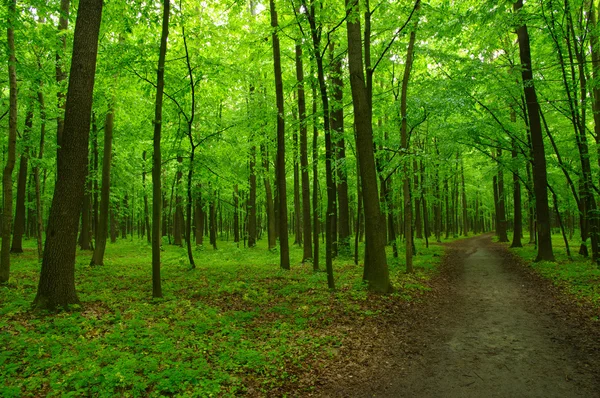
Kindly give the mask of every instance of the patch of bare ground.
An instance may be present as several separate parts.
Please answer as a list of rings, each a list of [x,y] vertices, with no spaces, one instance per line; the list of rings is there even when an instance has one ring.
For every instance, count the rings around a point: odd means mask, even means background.
[[[373,295],[368,306],[382,311],[376,316],[364,317],[336,312],[333,305],[332,321],[327,328],[327,333],[339,335],[343,344],[331,355],[311,359],[308,373],[298,374],[297,381],[278,391],[276,395],[331,397],[600,397],[600,322],[592,320],[595,310],[577,304],[547,281],[539,277],[503,246],[492,243],[490,235],[449,243],[438,275],[430,281],[431,291],[415,302],[406,302]]]

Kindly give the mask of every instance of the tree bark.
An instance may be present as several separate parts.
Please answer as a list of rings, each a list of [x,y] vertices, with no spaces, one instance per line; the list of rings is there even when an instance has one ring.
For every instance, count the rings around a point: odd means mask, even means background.
[[[249,169],[249,188],[248,211],[248,247],[252,247],[256,246],[257,225],[256,214],[257,216],[256,207],[256,147],[253,145],[250,151]]]
[[[274,0],[270,0],[270,10],[272,33],[272,40],[274,67],[275,85],[276,90],[277,116],[277,184],[279,204],[279,231],[280,253],[280,267],[283,269],[290,269],[288,232],[286,178],[285,167],[285,131],[283,86],[281,65],[280,48],[278,30],[279,30],[277,13],[275,6]]]
[[[162,291],[160,269],[161,263],[160,258],[163,230],[162,226],[163,210],[162,211],[163,197],[161,183],[162,166],[161,145],[162,115],[162,110],[164,90],[164,74],[170,11],[170,0],[163,0],[163,7],[162,26],[159,55],[157,70],[157,87],[156,91],[153,141],[153,157],[152,180],[153,184],[152,191],[153,195],[152,216],[152,298],[158,298],[162,297]]]
[[[362,56],[360,23],[358,17],[358,0],[346,0],[347,18],[348,53],[351,89],[352,93],[357,141],[356,146],[360,166],[362,190],[364,201],[366,237],[365,270],[364,276],[369,283],[369,290],[375,292],[386,293],[390,291],[391,287],[385,249],[385,244],[382,226],[384,222],[380,207],[377,183],[377,176],[373,151],[373,136],[371,120],[372,112],[368,102],[367,88],[365,84]]]
[[[535,89],[531,64],[530,42],[527,27],[524,23],[517,31],[522,69],[522,78],[529,121],[533,155],[533,176],[537,221],[538,243],[538,250],[536,261],[554,261],[554,256],[552,248],[550,217],[547,190],[547,179],[546,162],[539,110],[539,106]],[[523,5],[523,0],[518,0],[514,4],[514,11],[518,13]]]
[[[521,192],[521,188],[517,168],[513,173],[513,201],[514,205],[513,238],[512,242],[511,247],[522,247],[521,237],[522,233],[522,211]],[[517,145],[515,140],[513,138],[512,143],[512,150],[511,155],[514,163],[516,163],[517,157]]]
[[[0,254],[0,284],[7,283],[9,279],[10,271],[10,243],[12,228],[13,198],[12,175],[16,159],[15,160],[17,129],[17,92],[16,61],[14,37],[14,29],[13,25],[17,17],[16,12],[16,0],[8,0],[8,7],[7,34],[8,53],[9,97],[9,122],[7,158],[3,174],[3,192],[2,239]]]
[[[303,262],[312,261],[313,256],[312,247],[312,232],[310,208],[310,192],[308,168],[309,168],[308,159],[308,143],[306,117],[306,103],[304,87],[304,77],[302,55],[302,46],[296,43],[296,75],[298,83],[297,89],[298,91],[298,105],[300,129],[300,162],[302,190],[302,219],[304,247],[303,248]]]
[[[41,122],[40,127],[40,138],[39,151],[37,155],[38,162],[33,169],[33,173],[35,184],[36,217],[36,238],[37,244],[38,260],[41,261],[43,257],[43,233],[44,229],[41,185],[39,171],[39,163],[43,158],[45,142],[46,122],[46,117],[45,102],[42,90],[41,89],[42,86],[40,82],[40,89],[37,94],[40,108],[40,118]]]
[[[327,199],[327,205],[325,221],[325,244],[326,266],[328,285],[329,289],[335,289],[335,284],[333,272],[333,258],[335,254],[335,240],[336,232],[335,228],[336,208],[336,188],[333,176],[333,170],[334,152],[331,134],[330,111],[322,54],[321,49],[321,38],[316,23],[315,7],[312,2],[309,9],[305,1],[302,2],[307,10],[307,14],[311,30],[311,34],[313,45],[313,54],[315,58],[317,66],[317,78],[319,85],[320,96],[323,109],[323,123],[325,139],[326,155],[325,169],[326,173]]]
[[[338,212],[338,238],[337,240],[338,250],[341,254],[346,256],[350,255],[350,219],[348,192],[344,129],[343,92],[344,83],[343,82],[342,57],[334,57],[334,44],[332,43],[330,47],[332,69],[332,75],[330,79],[332,83],[331,129],[334,133],[334,140],[336,155],[337,186]]]
[[[100,200],[100,209],[96,239],[96,243],[93,255],[90,264],[92,266],[101,266],[105,264],[103,263],[107,237],[109,217],[115,218],[110,208],[110,178],[112,155],[112,142],[114,118],[114,111],[111,105],[105,118],[104,135],[103,159],[102,170],[102,178]],[[111,243],[113,240],[113,225],[111,225]]]
[[[66,32],[68,28],[70,5],[70,0],[61,0],[60,4],[59,23],[58,28],[59,32],[58,36],[60,43],[60,48],[56,53],[56,66],[55,71],[56,81],[59,88],[57,92],[57,104],[58,108],[57,123],[57,162],[61,152],[62,140],[64,127],[65,99],[65,93],[63,83],[67,76],[63,69],[63,56],[67,49],[66,36]]]
[[[400,116],[401,118],[401,150],[403,154],[403,191],[404,223],[405,251],[406,273],[413,273],[413,265],[412,261],[413,257],[412,214],[412,209],[410,187],[410,165],[408,136],[407,125],[407,97],[408,87],[414,56],[414,47],[416,39],[416,27],[411,31],[409,42],[401,90]],[[415,175],[417,174],[415,168]]]
[[[26,200],[28,170],[29,148],[29,139],[33,122],[33,108],[31,103],[26,115],[25,126],[22,139],[25,147],[20,157],[17,187],[16,210],[15,213],[13,237],[10,252],[13,253],[23,253],[22,242],[23,234],[25,233],[26,213],[26,208],[25,204]]]
[[[72,63],[69,78],[61,155],[58,160],[57,180],[49,216],[46,240],[37,294],[34,300],[34,306],[40,309],[53,309],[57,307],[77,303],[78,299],[75,288],[75,260],[79,215],[85,187],[85,179],[88,161],[88,150],[90,123],[99,31],[103,2],[99,0],[80,0],[74,36]]]

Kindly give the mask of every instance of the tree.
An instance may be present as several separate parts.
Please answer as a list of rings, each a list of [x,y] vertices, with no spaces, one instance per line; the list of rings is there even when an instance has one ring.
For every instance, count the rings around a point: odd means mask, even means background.
[[[277,184],[279,203],[279,229],[280,251],[280,268],[285,269],[290,269],[288,234],[287,209],[286,177],[285,168],[285,128],[283,86],[281,66],[280,44],[278,33],[279,26],[277,12],[275,8],[274,0],[270,0],[270,10],[272,33],[272,44],[276,93],[277,113]]]
[[[95,265],[100,266],[104,265],[104,255],[106,247],[108,230],[110,198],[110,182],[112,155],[113,129],[114,121],[114,108],[110,105],[105,118],[104,131],[104,139],[102,173],[102,181],[100,199],[100,210],[97,228],[96,241],[94,252],[90,263],[91,267]]]
[[[10,244],[12,224],[13,200],[12,175],[15,163],[17,128],[17,87],[16,64],[14,33],[14,27],[16,16],[16,0],[8,0],[8,7],[7,35],[8,53],[9,95],[9,125],[8,138],[7,159],[3,173],[3,195],[4,199],[2,223],[2,241],[0,253],[0,283],[4,283],[8,282],[10,273]]]
[[[539,106],[534,83],[531,62],[530,40],[527,25],[523,22],[517,30],[523,87],[528,115],[533,157],[533,182],[535,195],[538,241],[538,253],[535,261],[554,261],[552,246],[547,188],[547,176],[545,152],[539,110]],[[523,6],[523,0],[518,0],[513,4],[515,12],[519,13]]]
[[[385,224],[380,208],[375,161],[373,151],[373,136],[371,120],[371,111],[368,100],[367,89],[365,84],[361,44],[361,31],[359,19],[359,8],[357,0],[346,0],[347,17],[348,57],[356,134],[356,144],[358,159],[360,166],[361,180],[365,218],[366,241],[365,258],[365,278],[369,283],[369,290],[383,294],[389,292],[391,288],[385,248],[384,230],[380,227]]]
[[[79,216],[84,193],[88,154],[89,134],[99,32],[101,22],[103,1],[99,0],[81,0],[79,4],[74,35],[72,63],[69,78],[61,155],[58,160],[57,181],[50,211],[43,259],[37,294],[34,300],[34,306],[39,309],[51,309],[77,303],[78,299],[75,289],[75,259]]]
[[[160,271],[161,262],[160,259],[160,254],[162,239],[162,205],[161,174],[162,168],[161,145],[162,117],[162,113],[164,89],[164,76],[167,47],[167,41],[169,30],[170,0],[163,0],[163,7],[162,26],[157,74],[154,124],[153,149],[153,167],[152,171],[153,191],[152,230],[152,280],[153,290],[152,294],[153,298],[158,298],[162,297],[162,291]]]

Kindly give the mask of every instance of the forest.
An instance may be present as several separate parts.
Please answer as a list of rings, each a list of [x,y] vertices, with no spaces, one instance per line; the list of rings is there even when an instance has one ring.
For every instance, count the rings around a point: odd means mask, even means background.
[[[477,242],[475,251],[486,251],[479,236],[490,237],[531,269],[600,315],[600,211],[600,6],[596,0],[470,1],[434,0],[224,0],[218,1],[146,0],[4,0],[0,9],[0,23],[6,35],[0,50],[0,131],[2,178],[0,280],[0,396],[15,396],[336,396],[318,388],[334,378],[344,352],[356,359],[377,337],[378,326],[437,297],[444,270],[460,256],[455,248]]]

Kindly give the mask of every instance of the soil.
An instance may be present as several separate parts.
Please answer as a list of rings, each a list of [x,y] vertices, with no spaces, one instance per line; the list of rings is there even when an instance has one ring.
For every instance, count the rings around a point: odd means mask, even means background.
[[[579,306],[547,281],[537,276],[503,246],[493,243],[489,235],[454,242],[448,245],[441,273],[433,282],[432,291],[424,297],[421,304],[392,305],[385,320],[365,321],[348,332],[352,338],[340,348],[337,362],[323,368],[311,396],[331,397],[600,397],[600,322],[592,320],[599,311]]]

